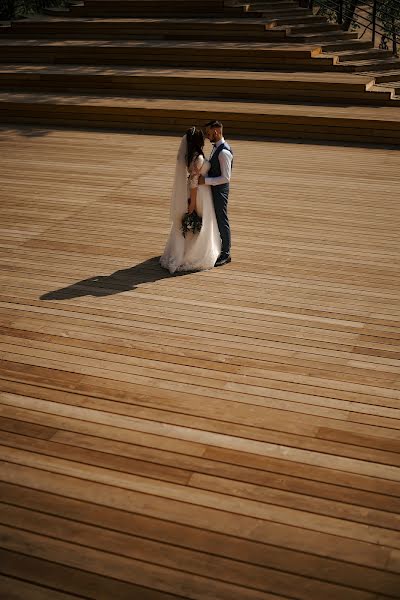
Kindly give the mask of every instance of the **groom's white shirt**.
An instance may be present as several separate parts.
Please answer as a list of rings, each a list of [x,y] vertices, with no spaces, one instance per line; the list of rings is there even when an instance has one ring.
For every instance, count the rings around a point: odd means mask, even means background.
[[[205,177],[205,184],[214,186],[229,183],[231,177],[232,159],[232,154],[226,149],[224,149],[220,152],[218,157],[221,169],[221,176],[217,177]],[[224,137],[215,144],[215,145],[211,153],[210,158],[218,147],[225,142]]]

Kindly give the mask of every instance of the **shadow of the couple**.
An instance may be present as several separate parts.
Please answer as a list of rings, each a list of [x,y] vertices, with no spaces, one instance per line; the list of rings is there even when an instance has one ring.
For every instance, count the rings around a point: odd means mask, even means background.
[[[75,298],[85,296],[105,296],[112,295],[135,289],[139,284],[154,282],[159,280],[178,276],[182,276],[189,273],[182,272],[171,274],[159,265],[159,257],[154,257],[143,262],[126,269],[119,270],[109,275],[99,275],[73,283],[67,287],[48,292],[39,297],[42,300],[62,300]]]

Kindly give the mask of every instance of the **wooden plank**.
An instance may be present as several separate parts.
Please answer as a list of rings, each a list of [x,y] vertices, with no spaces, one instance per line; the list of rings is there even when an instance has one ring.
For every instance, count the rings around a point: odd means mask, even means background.
[[[279,397],[277,390],[287,391],[287,399],[312,404],[324,404],[322,398],[332,398],[325,401],[330,408],[377,415],[397,419],[399,414],[396,408],[396,397],[398,393],[394,377],[390,385],[380,387],[338,382],[334,380],[313,378],[277,373],[271,370],[271,378],[261,377],[262,370],[250,374],[246,377],[243,372],[230,372],[230,381],[235,382],[237,391],[246,391],[257,396],[262,394],[258,388],[268,390],[271,397]],[[108,371],[115,372],[114,379],[122,378],[121,372],[139,375],[149,375],[155,378],[168,379],[172,381],[189,382],[185,376],[192,373],[204,376],[204,386],[216,387],[218,381],[222,387],[229,377],[223,371],[179,364],[131,356],[117,360],[118,355],[102,351],[96,351],[54,344],[22,341],[22,342],[15,343],[1,343],[2,356],[6,361],[9,354],[16,354],[24,356],[30,353],[38,359],[47,357],[53,361],[61,361],[67,353],[69,357],[67,362],[71,364],[71,371],[79,356],[84,366],[90,366],[96,358],[108,362]],[[296,382],[299,395],[293,394]],[[309,398],[310,393],[316,396],[314,402]],[[114,378],[111,374],[102,377]],[[355,397],[358,390],[358,403]],[[246,382],[249,388],[244,388]]]
[[[293,521],[306,530],[317,531],[350,539],[361,540],[367,543],[382,543],[391,548],[400,548],[399,535],[394,530],[375,526],[369,526],[353,521],[313,513],[307,514],[303,511],[245,498],[238,498],[233,495],[190,487],[181,486],[167,482],[125,473],[121,476],[118,472],[110,472],[106,469],[62,459],[58,459],[32,452],[1,446],[2,455],[6,461],[56,473],[72,475],[81,479],[96,482],[105,483],[112,486],[170,500],[174,500],[193,505],[210,508],[217,505],[223,510],[232,514],[249,516],[264,521],[287,526]]]
[[[103,350],[92,349],[89,344],[83,345],[64,344],[62,339],[57,340],[53,338],[51,342],[24,337],[17,337],[0,334],[1,349],[13,352],[24,353],[28,347],[35,356],[45,355],[41,351],[51,351],[54,358],[63,354],[79,355],[83,361],[87,358],[108,359],[111,369],[115,362],[126,365],[127,370],[129,366],[146,367],[162,370],[167,367],[169,371],[179,373],[201,373],[210,378],[225,380],[228,371],[230,381],[243,382],[244,369],[215,369],[211,362],[203,364],[190,364],[185,363],[177,364],[168,360],[168,355],[164,357],[160,354],[154,357],[148,356],[144,358],[136,356],[132,353],[124,355],[121,351],[112,352],[112,348],[103,346]],[[264,370],[250,367],[244,371],[250,381],[255,385],[274,388],[278,385],[282,388],[290,389],[292,383],[299,384],[298,389],[324,395],[329,388],[331,396],[344,400],[353,400],[352,391],[357,393],[361,404],[363,403],[396,407],[396,403],[391,401],[399,397],[396,388],[397,373],[394,369],[392,374],[386,373],[381,379],[375,375],[366,381],[365,377],[356,379],[353,383],[349,377],[343,381],[329,377],[282,373],[271,369],[267,377]],[[192,320],[189,315],[181,321],[196,327],[202,327],[203,321]],[[146,319],[152,318],[152,322],[159,320],[149,313],[139,313],[139,317]],[[381,401],[377,400],[375,396],[381,396]],[[396,412],[391,414],[395,418]],[[169,320],[165,317],[164,322]]]
[[[17,397],[9,394],[2,402],[15,407],[28,408],[42,412],[52,412],[59,415],[91,422],[95,422],[147,433],[219,447],[240,450],[247,446],[249,452],[256,454],[278,458],[283,457],[294,462],[304,462],[311,465],[326,466],[331,466],[329,455],[324,448],[310,450],[287,445],[264,441],[253,436],[244,437],[247,432],[243,431],[240,437],[239,432],[227,430],[225,433],[203,430],[185,425],[176,425],[153,420],[107,413],[102,411],[58,404],[24,397]],[[369,457],[370,461],[336,455],[335,468],[348,472],[356,472],[375,477],[380,477],[394,481],[400,481],[400,476],[398,467],[391,465],[390,454],[387,461],[381,457],[382,463],[374,462],[375,455]]]
[[[321,497],[347,499],[363,506],[375,506],[374,502],[377,480],[364,475],[342,472],[332,468],[313,466],[258,455],[242,453],[236,451],[209,447],[204,452],[199,445],[139,432],[131,433],[114,427],[78,421],[22,409],[17,409],[4,406],[0,408],[2,414],[14,415],[17,424],[22,420],[22,432],[25,424],[37,424],[59,426],[59,431],[52,437],[56,441],[81,447],[98,448],[105,452],[113,452],[161,464],[170,464],[201,472],[212,473],[225,476],[230,472],[232,479],[255,482],[270,485],[279,489],[292,489],[301,493],[309,493]],[[380,494],[388,494],[390,498],[378,497],[376,507],[396,512],[396,501],[392,498],[398,496],[398,484],[389,480],[379,479]],[[332,483],[341,486],[336,495]],[[359,493],[355,491],[366,490],[367,494]],[[202,454],[205,458],[196,458]],[[287,482],[285,476],[290,477]]]
[[[23,573],[26,585],[24,598],[35,598],[35,592],[39,593],[35,586],[45,586],[51,589],[39,588],[42,597],[53,598],[52,594],[58,589],[63,591],[62,597],[96,598],[107,600],[115,594],[122,600],[131,600],[135,595],[146,600],[176,600],[177,596],[155,591],[114,579],[72,568],[65,565],[55,563],[53,560],[48,561],[10,551],[0,549],[1,571],[9,577],[17,577]],[[21,580],[9,579],[9,594],[6,598],[21,598],[17,594],[22,593],[18,590]],[[8,589],[2,587],[5,594]],[[6,579],[1,577],[2,584]],[[26,583],[30,581],[31,587]]]
[[[284,572],[314,577],[317,568],[320,576],[328,581],[360,589],[371,589],[376,592],[384,593],[396,589],[398,582],[398,575],[384,574],[381,570],[361,567],[357,565],[311,555],[306,555],[279,547],[247,540],[181,525],[105,507],[29,489],[1,483],[2,499],[10,504],[67,518],[71,520],[101,526],[107,529],[140,536],[144,538],[171,544],[179,547],[188,548],[261,566],[274,568]]]
[[[374,358],[363,359],[362,355],[356,358],[352,347],[349,352],[333,352],[316,355],[310,350],[308,360],[294,356],[294,350],[285,350],[274,347],[274,351],[268,353],[266,348],[259,348],[257,357],[250,358],[239,352],[234,353],[232,348],[225,345],[224,350],[220,349],[220,355],[224,353],[230,355],[230,362],[226,367],[226,369],[235,364],[250,366],[262,365],[266,362],[275,363],[283,362],[283,356],[286,363],[310,368],[304,373],[311,372],[311,368],[318,366],[322,369],[334,371],[340,368],[340,372],[357,372],[363,368],[362,375],[368,375],[368,368],[373,368],[379,372],[373,374],[374,378],[380,376],[379,370],[397,373],[396,368],[399,361]],[[4,332],[19,337],[30,337],[30,339],[46,339],[46,335],[40,328],[42,323],[47,322],[49,329],[48,339],[57,339],[58,328],[51,323],[51,316],[49,312],[47,320],[37,315],[30,314],[30,321],[19,317],[18,313],[14,313],[17,318],[12,323],[12,328],[7,327],[6,316],[10,317],[13,313],[3,311],[1,318]],[[174,312],[180,314],[182,310],[181,306],[185,306],[186,302],[194,306],[195,300],[188,300],[174,303],[172,298],[165,298],[140,294],[136,304],[134,300],[129,308],[125,304],[118,306],[118,312],[125,311],[129,314],[137,314],[137,306],[143,307],[143,299],[145,299],[152,315],[163,314],[172,308]],[[74,321],[67,321],[73,329],[74,337],[63,339],[63,344],[79,344],[78,340],[86,340],[89,347],[90,340],[102,339],[106,344],[106,348],[114,346],[118,347],[120,353],[122,348],[129,348],[129,339],[125,340],[120,337],[105,336],[97,335],[93,331],[90,339],[84,336],[84,328],[74,325]],[[281,319],[278,312],[275,318],[272,311],[264,311],[268,320],[268,313],[272,313],[270,319],[272,323],[281,321],[288,322],[293,325],[301,325],[308,322],[329,330],[336,329],[329,320],[324,321],[320,319],[306,316],[302,319],[300,314],[298,319],[288,313],[281,313]],[[252,323],[253,319],[249,319],[249,315],[253,317],[258,315],[232,309],[227,311],[227,315],[221,314],[210,302],[211,306],[203,305],[206,310],[217,319],[226,320],[236,318],[240,324],[241,320]],[[16,305],[20,304],[27,305],[36,304],[37,301],[29,299],[23,300],[15,298],[16,283],[8,285],[12,298],[3,295],[4,300],[13,301]],[[83,302],[74,302],[73,312],[84,312],[94,311],[98,314],[108,315],[109,311],[100,310],[94,306],[85,309]],[[151,348],[152,339],[148,333],[142,340],[139,333],[135,339],[136,344],[141,343],[141,347]],[[166,347],[173,346],[174,357],[179,351],[178,345],[174,343],[176,337],[166,340]],[[194,347],[184,343],[184,339],[181,335],[182,349],[186,355],[190,355],[190,351],[195,352]],[[184,314],[192,316],[192,310],[189,308],[184,310]],[[262,326],[264,314],[260,313],[258,323]],[[135,331],[131,330],[126,334],[133,338]],[[218,358],[217,352],[211,352],[211,356]],[[337,327],[347,328],[346,322],[342,321],[343,325]],[[204,362],[204,355],[199,352],[196,357],[202,357]],[[145,343],[145,339],[149,339],[147,346],[143,346]],[[199,342],[195,345],[201,352]],[[126,311],[131,307],[132,313]],[[306,347],[302,350],[305,354]],[[254,318],[254,324],[258,321]],[[69,308],[64,306],[64,310]],[[214,369],[216,364],[214,360]]]
[[[2,511],[10,524],[19,523],[26,530],[41,534],[49,529],[60,532],[58,535],[63,542],[71,542],[99,550],[112,547],[115,555],[132,558],[134,570],[136,559],[147,563],[155,559],[161,566],[170,567],[179,564],[180,570],[193,576],[200,575],[215,579],[217,590],[219,581],[224,581],[228,576],[231,581],[243,584],[268,594],[269,590],[280,589],[281,598],[304,586],[305,581],[301,578],[293,575],[216,557],[211,563],[207,555],[148,540],[124,533],[97,528],[82,523],[76,524],[68,520],[46,515],[23,509],[4,505]],[[336,598],[343,590],[340,586],[321,584],[317,579],[299,593],[301,599],[318,598],[323,588],[329,597]],[[354,593],[355,598],[364,599],[371,599],[371,593],[359,591]],[[85,555],[85,550],[78,549],[79,554]],[[147,569],[144,563],[143,570]]]
[[[244,600],[274,600],[278,598],[284,600],[287,596],[271,594],[219,581],[215,581],[193,574],[166,568],[155,563],[151,564],[129,557],[119,556],[104,550],[98,550],[20,530],[16,530],[3,525],[0,529],[0,542],[5,548],[24,553],[28,550],[37,557],[49,560],[55,555],[68,566],[94,572],[103,576],[108,576],[127,583],[137,582],[144,587],[152,587],[158,592],[177,592],[178,597],[186,593],[186,597],[198,600],[209,597],[212,592],[217,600],[228,600],[234,593],[241,594]]]
[[[129,341],[121,338],[101,335],[99,331],[91,334],[82,328],[74,328],[73,337],[66,338],[60,335],[60,328],[48,323],[47,333],[42,331],[41,325],[45,320],[36,319],[29,322],[14,321],[12,328],[3,325],[2,330],[14,344],[18,344],[19,338],[59,343],[65,345],[117,353],[121,356],[133,356],[155,360],[160,359],[175,364],[190,365],[235,373],[247,372],[251,374],[264,373],[264,369],[269,368],[276,379],[289,378],[293,373],[312,377],[323,376],[328,379],[331,386],[336,380],[343,381],[371,383],[390,387],[396,380],[397,364],[379,364],[350,361],[357,364],[347,364],[347,360],[337,358],[327,362],[323,356],[318,358],[313,355],[306,359],[295,358],[293,351],[264,353],[255,358],[244,357],[227,348],[219,352],[209,352],[191,347],[174,346],[172,340],[166,341],[164,353],[159,352],[159,346],[147,336],[136,336],[134,349]],[[229,355],[229,364],[225,361]],[[136,310],[133,305],[132,311]],[[4,324],[5,320],[0,317]]]
[[[5,417],[0,417],[0,429],[3,431],[13,432],[24,435],[27,435],[31,437],[36,437],[40,439],[49,439],[53,437],[57,431],[57,430],[48,427],[26,422],[25,423],[12,419]]]
[[[232,513],[216,508],[214,503],[213,508],[198,506],[194,509],[192,504],[169,499],[167,503],[163,498],[129,490],[116,489],[110,485],[87,481],[82,487],[82,480],[74,477],[48,472],[35,468],[3,462],[1,466],[2,481],[57,494],[70,498],[82,500],[166,521],[200,528],[206,531],[222,533],[240,538],[273,545],[284,548],[331,558],[364,566],[384,569],[393,552],[392,548],[382,545],[311,530],[305,530],[293,524],[289,526],[244,515],[236,515],[232,519]]]
[[[342,421],[347,419],[356,423],[361,414],[321,409],[308,405],[271,399],[261,401],[255,396],[241,396],[240,403],[258,405],[273,411],[274,416],[284,418],[280,421],[285,431],[292,431],[296,424],[290,425],[291,421],[290,415],[276,409],[288,410],[302,413],[319,414],[325,418],[330,417]],[[115,397],[113,390],[128,390],[130,386],[123,382],[115,381],[111,384],[105,378],[95,378],[88,375],[79,375],[72,373],[60,372],[59,380],[56,387],[67,391],[71,385],[75,386],[78,380],[81,392],[86,392],[94,389],[103,390],[107,389],[107,393]],[[49,370],[44,367],[32,367],[28,368],[14,363],[3,361],[2,372],[7,379],[28,383],[33,382],[39,382],[46,387]],[[374,415],[367,417],[375,424],[387,429],[381,429],[375,433],[362,428],[354,428],[361,433],[367,432],[377,436],[395,437],[395,434],[391,434],[387,427],[398,428],[397,421]],[[184,395],[173,394],[166,389],[157,391],[164,397],[174,399],[171,408],[177,407],[177,398],[181,398],[180,405],[188,403]],[[197,388],[194,394],[201,394],[209,397],[210,393]],[[323,420],[314,420],[314,427],[318,424],[324,425],[328,422]],[[148,385],[135,388],[139,391],[148,392]],[[232,394],[218,395],[222,398],[232,399]],[[136,396],[143,400],[147,395],[145,396]],[[53,371],[53,376],[57,375],[58,371]],[[239,399],[236,395],[235,401],[237,404]],[[189,412],[194,412],[192,407]]]
[[[62,444],[56,441],[50,441],[48,445],[38,444],[31,437],[4,432],[0,432],[0,442],[11,447],[35,451],[50,456],[66,458],[87,464],[99,466],[115,471],[135,474],[185,485],[189,480],[192,474],[190,470],[164,465],[160,466],[155,462],[135,460],[132,456],[128,458],[119,455],[86,449],[80,447],[76,448],[70,446],[66,447]]]
[[[54,600],[69,600],[72,598],[79,598],[79,595],[64,593],[56,590],[34,585],[23,580],[5,576],[0,574],[0,584],[2,592],[8,600],[24,600],[28,598],[32,600],[50,600],[54,597]]]
[[[346,423],[343,419],[337,420],[326,417],[307,416],[299,414],[295,416],[285,411],[281,411],[270,408],[251,410],[237,401],[233,404],[223,400],[205,398],[200,406],[193,406],[191,397],[186,394],[171,393],[166,390],[158,392],[159,398],[163,397],[163,407],[165,411],[182,412],[186,414],[201,417],[208,417],[214,420],[226,421],[226,409],[230,408],[230,422],[260,427],[267,429],[312,436],[320,435],[319,427],[328,427],[334,430],[346,431],[357,434],[365,434],[370,436],[368,444],[374,447],[374,438],[396,439],[396,434],[387,428],[360,427]],[[102,400],[97,398],[96,403],[85,396],[84,399],[87,407],[98,408],[110,412],[114,411],[115,401],[122,401],[117,389],[123,390],[123,387],[116,388],[104,381],[97,381],[93,378],[87,377],[80,379],[80,386],[75,388],[74,396],[66,393],[68,380],[76,382],[76,377],[71,373],[62,387],[57,385],[50,396],[47,390],[46,369],[35,369],[30,375],[14,369],[10,370],[3,369],[2,376],[8,380],[2,383],[2,390],[19,393],[26,396],[32,396],[38,398],[56,400],[69,404],[79,404],[80,400],[77,395],[80,391],[87,394],[90,390],[88,386],[92,385],[92,392],[103,389]],[[133,414],[133,409],[127,405],[140,405],[152,407],[151,390],[145,387],[137,387],[135,391],[120,409],[127,414]],[[397,451],[396,441],[387,444],[387,450]],[[34,383],[42,387],[32,387],[29,383]],[[358,440],[356,445],[366,445]],[[386,444],[382,441],[383,446],[377,446],[382,449]],[[141,391],[149,393],[142,396]],[[389,420],[395,426],[396,422]],[[56,388],[64,392],[55,391]]]
[[[377,510],[370,508],[366,516],[364,510],[357,506],[357,494],[353,493],[351,499],[346,503],[343,496],[337,505],[332,497],[328,501],[311,496],[303,489],[300,495],[295,491],[278,491],[266,481],[260,481],[249,483],[250,476],[245,483],[237,481],[244,478],[236,475],[234,468],[230,465],[229,480],[225,479],[221,471],[210,474],[188,472],[186,476],[179,468],[167,467],[164,462],[162,469],[156,460],[150,461],[141,461],[132,459],[133,451],[129,460],[117,454],[119,447],[112,444],[113,452],[95,451],[91,448],[87,449],[81,445],[75,446],[71,444],[66,447],[61,443],[66,439],[71,441],[71,436],[56,436],[49,442],[39,442],[23,436],[0,432],[0,442],[12,448],[23,449],[49,456],[71,460],[116,471],[182,484],[187,484],[202,489],[221,492],[240,497],[259,500],[282,507],[300,509],[318,514],[335,516],[357,522],[384,527],[391,529],[399,529],[399,519],[393,514],[398,508],[396,502],[388,502],[390,514],[383,512],[384,500]],[[186,461],[192,464],[192,469],[197,461]]]
[[[101,371],[98,366],[90,370],[91,365],[78,366],[76,361],[71,357],[68,363],[63,362],[62,357],[45,361],[43,357],[39,358],[29,356],[23,353],[3,352],[1,356],[3,360],[13,363],[17,363],[42,367],[46,364],[55,370],[75,373],[82,376],[93,374],[99,379],[107,379],[111,381],[134,382],[138,385],[147,386],[209,397],[215,396],[222,399],[231,400],[236,396],[236,402],[260,406],[287,409],[295,411],[341,418],[346,417],[346,413],[340,411],[353,409],[343,402],[333,400],[329,403],[332,409],[319,408],[323,403],[321,396],[317,396],[315,400],[300,391],[297,396],[287,391],[282,384],[282,391],[257,386],[237,384],[225,384],[227,391],[219,391],[218,381],[206,379],[202,388],[195,388],[184,375],[170,375],[165,372],[155,373],[153,377],[149,374],[140,369],[131,369],[115,372],[110,369]],[[398,418],[395,409],[383,408],[373,410],[361,404],[353,408],[360,413],[371,414],[383,418]],[[281,399],[274,402],[274,398]],[[331,446],[327,443],[326,448]],[[307,407],[312,404],[312,408]]]

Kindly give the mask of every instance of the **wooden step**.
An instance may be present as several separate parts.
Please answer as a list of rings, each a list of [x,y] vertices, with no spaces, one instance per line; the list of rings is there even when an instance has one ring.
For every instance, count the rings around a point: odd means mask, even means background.
[[[66,17],[71,18],[94,17],[106,17],[114,16],[131,18],[139,16],[143,18],[151,18],[155,16],[168,18],[169,17],[200,17],[205,14],[199,9],[197,11],[188,9],[183,11],[179,10],[168,9],[167,5],[156,12],[144,10],[128,9],[123,11],[119,10],[111,10],[105,9],[93,10],[87,9],[82,2],[81,4],[73,5],[69,8],[61,7],[44,7],[43,14],[53,17]],[[242,16],[246,17],[245,11],[241,9],[230,13],[233,16]],[[216,11],[206,13],[210,16],[221,16],[223,13]]]
[[[87,8],[92,8],[96,7],[109,10],[116,11],[122,8],[127,8],[134,10],[139,10],[144,7],[155,12],[162,10],[168,5],[168,8],[176,10],[193,10],[195,3],[191,0],[104,0],[85,0],[81,3],[73,3],[71,7],[83,5]],[[231,8],[240,7],[240,5],[225,5],[224,0],[202,0],[201,5],[201,9],[204,14],[210,11],[215,10],[221,13],[227,8]]]
[[[398,82],[400,81],[400,61],[399,64],[399,69],[397,70],[390,70],[384,73],[374,73],[373,75],[377,83],[381,83],[389,81]]]
[[[165,7],[154,12],[145,10],[146,6],[140,9],[110,10],[98,10],[85,8],[83,4],[74,6],[70,8],[48,7],[43,9],[43,13],[48,16],[53,17],[84,18],[108,18],[112,16],[122,18],[132,18],[136,17],[147,18],[161,17],[168,18],[199,18],[204,17],[204,12],[199,5],[191,9],[183,10],[179,9],[175,10],[170,8],[165,1]],[[258,11],[249,11],[241,8],[239,9],[230,9],[223,11],[209,10],[206,13],[209,18],[225,16],[228,17],[245,18],[263,17],[262,13]]]
[[[321,54],[321,48],[316,46],[252,43],[254,44],[221,42],[211,44],[203,42],[180,42],[129,40],[62,40],[34,39],[10,40],[0,39],[0,62],[46,63],[103,64],[122,64],[142,66],[162,66],[203,67],[206,63],[218,68],[293,70],[319,70],[333,68],[336,60],[332,57],[321,57],[317,62],[313,59]]]
[[[368,71],[375,72],[390,71],[398,69],[400,70],[400,59],[388,57],[383,59],[374,59],[353,61],[349,61],[342,63],[338,63],[335,67],[338,71],[347,72],[358,72],[363,73]]]
[[[58,7],[44,7],[43,9],[43,13],[50,16],[57,17],[71,17],[73,16],[71,12],[68,8]]]
[[[400,92],[400,78],[396,81],[387,81],[389,82],[375,84],[372,89],[373,90],[387,92],[388,90],[393,91],[393,97],[396,101],[398,96]]]
[[[290,17],[311,16],[315,16],[313,12],[306,8],[302,8],[298,6],[290,7],[284,7],[268,9],[254,9],[252,5],[248,5],[245,9],[247,13],[252,14],[260,14],[263,16]]]
[[[106,8],[113,11],[123,8],[128,7],[134,10],[138,10],[142,7],[156,11],[162,9],[167,5],[178,10],[188,9],[192,9],[194,4],[192,0],[108,0],[83,0],[83,5],[88,8],[93,7]],[[203,14],[210,10],[216,10],[223,12],[225,8],[230,8],[240,6],[240,4],[225,4],[224,0],[202,0],[201,7]]]
[[[175,19],[161,19],[157,18],[149,19],[136,18],[114,19],[87,18],[65,19],[53,18],[35,20],[31,19],[13,22],[9,29],[4,28],[0,34],[4,37],[25,36],[29,35],[38,36],[64,36],[75,37],[120,36],[147,37],[169,39],[237,39],[242,41],[247,40],[284,41],[287,37],[287,33],[295,34],[328,32],[338,30],[336,25],[328,24],[324,18],[308,16],[302,17],[267,19],[263,18],[253,19],[212,18],[190,19],[185,18]]]
[[[327,23],[326,20],[321,20],[321,17],[319,21],[305,20],[301,22],[290,24],[291,32],[292,35],[300,35],[310,33],[312,34],[317,33],[333,32],[342,33],[342,29],[341,31],[336,24]],[[277,24],[281,26],[290,25],[285,23],[285,21],[279,21],[278,19]]]
[[[245,102],[195,101],[175,99],[164,100],[151,98],[106,97],[53,94],[24,93],[0,93],[0,123],[16,122],[105,128],[112,129],[179,132],[194,124],[202,125],[216,115],[223,121],[228,135],[240,135],[247,138],[260,137],[346,141],[359,143],[400,144],[400,110],[383,106],[378,112],[374,108],[354,106],[350,112],[347,106],[341,107],[295,104],[276,104]]]
[[[246,11],[247,15],[254,15],[259,14],[264,17],[273,18],[271,17],[282,18],[301,18],[315,16],[311,10],[298,7],[292,8],[285,8],[259,11],[252,8],[248,7]]]
[[[300,8],[298,1],[294,0],[270,0],[272,1],[254,2],[225,2],[225,7],[247,7],[251,10],[261,10],[259,11],[268,10],[293,9]]]
[[[302,16],[295,15],[295,16],[268,15],[268,19],[276,21],[279,26],[289,25],[292,27],[304,27],[312,25],[328,25],[324,17],[310,15]],[[264,19],[267,15],[263,15]]]
[[[70,6],[69,15],[73,17],[88,16],[120,16],[129,17],[146,16],[150,17],[155,16],[198,16],[200,17],[205,15],[212,16],[224,15],[229,16],[245,16],[246,11],[244,7],[240,6],[225,6],[223,0],[206,0],[200,4],[187,0],[171,0],[167,1],[147,0],[134,0],[130,1],[114,0],[112,2],[90,1]],[[54,14],[51,10],[47,9],[47,14]]]
[[[346,40],[355,40],[359,38],[357,33],[348,32],[333,30],[335,31],[331,31],[312,33],[308,32],[298,33],[293,33],[287,36],[288,38],[297,43],[320,43],[333,41]]]
[[[198,98],[234,99],[341,103],[348,101],[360,104],[373,104],[382,105],[390,102],[393,93],[380,90],[369,92],[375,83],[373,78],[354,75],[338,75],[331,73],[271,73],[265,72],[201,70],[146,68],[100,67],[84,67],[76,65],[55,66],[10,64],[12,65],[0,65],[0,89],[27,89],[45,91],[57,91],[91,93],[131,94],[136,96],[181,97],[192,98],[194,88]]]
[[[328,54],[337,52],[344,50],[356,50],[369,48],[373,48],[372,42],[366,40],[358,39],[351,39],[349,40],[330,40],[326,42],[319,42],[323,50],[323,52]]]
[[[222,19],[218,18],[186,19],[104,19],[89,18],[72,20],[58,19],[23,20],[12,23],[7,36],[7,31],[2,31],[2,37],[36,36],[81,38],[90,37],[94,38],[103,37],[118,37],[164,39],[197,39],[218,40],[222,39],[258,41],[284,41],[286,37],[286,28],[276,28],[277,22],[260,19]]]
[[[335,51],[334,55],[338,57],[340,63],[348,62],[350,61],[365,60],[384,59],[392,57],[392,53],[389,51],[382,50],[374,48],[363,48],[359,49],[353,49],[341,51]],[[329,54],[325,49],[324,53]]]

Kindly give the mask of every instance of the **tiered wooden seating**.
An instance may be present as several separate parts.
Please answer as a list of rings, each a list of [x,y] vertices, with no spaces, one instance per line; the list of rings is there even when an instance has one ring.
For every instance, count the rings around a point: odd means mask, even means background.
[[[375,79],[376,85],[381,89],[387,87],[395,91],[395,95],[400,95],[400,70],[397,69],[393,70],[388,69],[386,72],[382,72],[374,73],[373,75]]]
[[[187,0],[104,0],[86,0],[82,2],[71,3],[69,10],[49,9],[46,12],[50,15],[64,15],[78,18],[83,16],[106,17],[114,16],[133,17],[143,16],[146,17],[176,16],[181,17],[222,16],[236,16],[240,17],[245,16],[247,11],[246,6],[236,5],[238,6],[230,5],[222,0],[204,0],[200,3]],[[293,0],[283,3],[289,6],[294,6]]]
[[[8,35],[15,36],[78,37],[128,37],[132,39],[139,37],[155,39],[220,40],[228,39],[242,41],[284,41],[286,37],[286,28],[275,28],[276,21],[267,22],[261,19],[211,19],[202,17],[197,19],[89,19],[62,20],[58,19],[31,21],[24,21],[13,24]]]
[[[203,42],[156,41],[127,40],[76,40],[72,39],[58,40],[29,39],[25,40],[0,40],[0,62],[34,62],[82,64],[123,64],[147,66],[151,65],[201,67],[210,64],[217,68],[282,69],[286,66],[292,70],[319,70],[331,67],[336,63],[334,57],[320,57],[321,48],[301,45],[253,44],[221,42],[210,44]],[[319,56],[318,62],[312,59]]]
[[[358,77],[349,74],[366,62],[383,61],[392,68],[395,60],[357,40],[357,33],[343,32],[302,8],[293,0],[285,0],[250,4],[214,2],[200,6],[187,0],[168,2],[157,0],[89,0],[83,4],[71,7],[71,18],[49,16],[15,23],[9,28],[3,28],[0,37],[0,113],[3,120],[38,121],[106,126],[172,131],[219,112],[235,133],[251,135],[280,135],[284,137],[326,137],[337,140],[396,142],[398,131],[395,111],[400,103],[393,89],[376,87],[373,77]],[[373,112],[362,113],[364,105],[388,105],[388,110],[375,118]],[[339,108],[329,108],[338,104],[353,106],[352,120]],[[378,127],[384,121],[389,125]]]
[[[219,101],[167,99],[105,95],[78,95],[2,92],[0,96],[0,121],[37,122],[54,124],[102,127],[175,132],[183,131],[194,123],[202,124],[217,116],[222,119],[229,133],[247,136],[262,136],[309,139],[324,139],[371,143],[400,144],[400,112],[397,107],[380,107],[379,112],[370,107],[352,107],[351,111],[346,107],[294,104],[278,104]]]
[[[373,91],[375,80],[369,76],[339,75],[332,73],[292,73],[289,81],[287,73],[231,70],[226,72],[219,70],[173,68],[105,66],[82,66],[70,65],[60,66],[18,64],[0,65],[0,90],[12,87],[36,90],[92,93],[125,94],[142,95],[169,98],[192,98],[194,89],[198,99],[212,98],[219,99],[228,96],[232,99],[260,100],[264,101],[285,99],[289,101],[328,101],[341,103],[345,100],[361,104],[382,105],[386,100],[388,105],[393,104],[391,91],[383,92]]]

